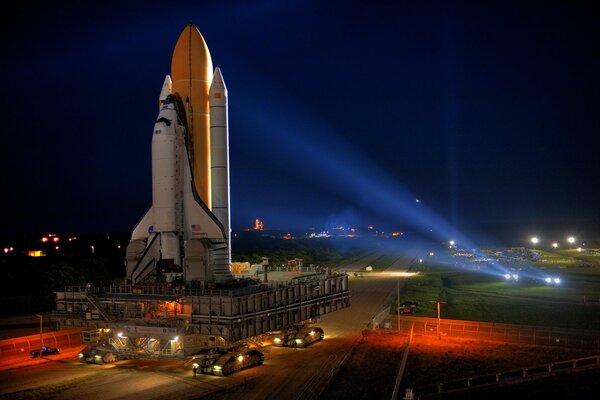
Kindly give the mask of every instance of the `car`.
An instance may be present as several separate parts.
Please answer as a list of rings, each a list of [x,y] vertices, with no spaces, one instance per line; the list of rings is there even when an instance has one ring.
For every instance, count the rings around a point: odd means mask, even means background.
[[[30,355],[32,358],[36,358],[42,356],[46,356],[55,354],[59,354],[60,352],[58,348],[48,347],[44,346],[40,349],[42,350],[38,349],[30,351]]]
[[[410,301],[406,301],[402,303],[399,305],[400,314],[412,314],[416,312],[416,309],[419,303],[417,302]]]

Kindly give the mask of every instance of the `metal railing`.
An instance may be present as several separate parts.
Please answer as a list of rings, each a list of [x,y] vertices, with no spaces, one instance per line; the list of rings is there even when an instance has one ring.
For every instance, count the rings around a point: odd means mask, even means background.
[[[325,277],[334,277],[343,275],[343,273],[333,272],[327,275],[319,274],[304,276],[299,276],[291,281],[271,281],[247,286],[239,288],[225,290],[204,288],[186,288],[182,286],[168,287],[163,285],[151,286],[126,285],[94,286],[89,285],[83,286],[67,286],[63,289],[65,293],[88,293],[94,295],[132,295],[180,297],[185,296],[212,296],[231,297],[261,292],[279,289],[306,281],[310,281],[319,280]]]
[[[415,387],[412,392],[419,398],[423,399],[439,397],[443,394],[464,391],[472,389],[509,383],[516,383],[538,379],[545,378],[551,375],[562,372],[573,372],[586,370],[600,367],[600,355],[586,357],[524,367],[506,371],[491,373],[424,385]]]

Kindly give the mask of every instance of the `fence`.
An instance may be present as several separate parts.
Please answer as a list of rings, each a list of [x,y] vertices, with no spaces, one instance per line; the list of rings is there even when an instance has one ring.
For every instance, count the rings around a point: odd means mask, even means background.
[[[600,331],[575,330],[571,329],[548,327],[481,322],[477,321],[457,320],[442,319],[439,328],[440,336],[455,337],[543,345],[551,345],[580,348],[586,348],[600,350]],[[438,319],[432,318],[401,316],[400,321],[400,332],[407,333],[410,329],[411,323],[415,324],[414,333],[418,335],[437,336],[438,332]],[[397,330],[396,319],[386,308],[376,315],[372,321],[372,329],[378,329],[385,327],[389,329]]]
[[[30,351],[41,348],[42,344],[40,340],[40,336],[39,334],[0,341],[0,358],[22,354],[29,354]],[[43,345],[58,348],[79,345],[83,344],[83,333],[78,330],[65,330],[56,332],[44,333],[43,336]]]
[[[584,348],[600,350],[600,332],[596,331],[577,330],[548,327],[506,324],[459,320],[442,319],[439,328],[440,336],[465,338],[533,344],[538,345],[551,345],[567,347]],[[409,332],[411,324],[415,324],[414,330],[415,334],[430,336],[438,336],[438,320],[434,318],[411,317],[404,316],[400,317],[400,332]]]

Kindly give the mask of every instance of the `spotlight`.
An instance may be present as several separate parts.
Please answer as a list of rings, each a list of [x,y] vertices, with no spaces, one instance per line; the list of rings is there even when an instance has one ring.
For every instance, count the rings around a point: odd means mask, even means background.
[[[513,274],[512,277],[515,281],[519,279],[519,278],[518,274]]]
[[[560,284],[561,281],[560,278],[554,278],[554,283],[556,284]]]
[[[511,276],[511,275],[507,273],[508,274],[504,274],[504,276],[506,280],[510,280]]]
[[[549,277],[546,277],[545,280],[546,283],[551,283],[552,281],[553,280]]]
[[[532,237],[530,240],[532,244],[538,244],[539,242],[539,238],[537,237]]]

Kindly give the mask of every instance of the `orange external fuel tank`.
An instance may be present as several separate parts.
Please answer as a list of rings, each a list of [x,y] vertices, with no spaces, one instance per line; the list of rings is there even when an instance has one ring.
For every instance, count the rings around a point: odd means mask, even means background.
[[[172,84],[172,92],[180,96],[185,108],[190,140],[190,155],[195,187],[198,194],[208,208],[212,208],[211,201],[211,177],[209,91],[213,76],[213,69],[211,55],[204,39],[196,27],[190,23],[185,28],[178,39],[173,53],[171,66]]]

